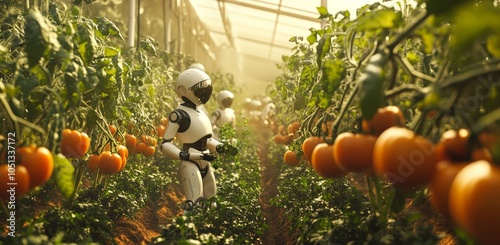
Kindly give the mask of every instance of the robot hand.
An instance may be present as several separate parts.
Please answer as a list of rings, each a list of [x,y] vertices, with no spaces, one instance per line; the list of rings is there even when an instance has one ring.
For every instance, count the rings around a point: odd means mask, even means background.
[[[230,144],[224,143],[216,146],[216,150],[218,153],[225,154],[229,154],[227,155],[233,156],[237,155],[237,154],[239,150],[234,146]]]
[[[211,161],[215,160],[215,156],[205,153],[191,153],[183,151],[182,150],[179,154],[179,158],[182,160],[200,160]]]

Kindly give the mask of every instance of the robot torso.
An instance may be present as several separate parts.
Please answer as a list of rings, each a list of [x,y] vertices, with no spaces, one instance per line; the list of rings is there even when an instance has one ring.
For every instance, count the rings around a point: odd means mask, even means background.
[[[217,125],[215,126],[220,126],[224,124],[229,123],[234,127],[236,125],[233,125],[236,119],[236,116],[234,110],[230,108],[226,108],[224,109],[218,108],[217,110],[213,112],[212,117],[212,124]]]
[[[210,120],[207,115],[203,112],[195,108],[188,107],[181,104],[170,114],[169,122],[173,123],[177,123],[179,127],[175,135],[178,141],[184,144],[191,144],[199,141],[204,138],[206,139],[212,137],[212,126]]]

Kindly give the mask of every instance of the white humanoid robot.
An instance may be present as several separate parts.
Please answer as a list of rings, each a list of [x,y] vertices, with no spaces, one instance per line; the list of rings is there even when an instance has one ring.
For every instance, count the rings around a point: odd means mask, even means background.
[[[272,103],[272,101],[270,97],[266,97],[262,99],[264,106],[261,113],[261,119],[263,123],[267,126],[269,126],[273,119],[274,119],[276,107],[274,103]]]
[[[212,92],[212,86],[210,77],[204,72],[198,69],[187,69],[179,75],[175,85],[177,95],[181,98],[184,103],[180,104],[169,116],[169,123],[166,129],[161,146],[161,152],[173,159],[181,160],[179,171],[180,182],[181,182],[186,199],[184,203],[184,210],[189,211],[199,204],[203,205],[205,200],[216,195],[217,192],[216,181],[210,162],[215,159],[214,154],[223,153],[226,148],[222,143],[212,138],[212,125],[207,115],[197,108],[208,101]],[[180,150],[173,142],[174,138],[183,145]]]
[[[219,107],[211,114],[210,120],[213,126],[214,138],[220,140],[219,131],[221,126],[225,124],[230,124],[231,128],[235,128],[236,124],[236,115],[234,109],[230,108],[233,102],[234,98],[233,93],[227,90],[223,90],[218,93],[217,98],[216,97]]]

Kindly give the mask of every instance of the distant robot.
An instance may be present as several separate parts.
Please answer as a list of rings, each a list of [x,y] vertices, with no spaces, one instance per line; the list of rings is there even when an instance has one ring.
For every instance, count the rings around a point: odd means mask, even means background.
[[[184,71],[178,77],[175,86],[176,93],[183,101],[169,116],[169,121],[160,150],[164,154],[173,159],[181,160],[179,171],[180,182],[181,182],[186,199],[183,206],[186,211],[190,211],[197,205],[203,205],[207,199],[216,195],[217,191],[216,181],[210,161],[215,160],[215,156],[219,153],[223,153],[228,146],[212,138],[212,125],[208,116],[199,110],[199,106],[207,102],[210,98],[212,91],[212,85],[210,77],[204,72],[198,69],[191,68]],[[182,144],[180,150],[174,143],[174,138]]]
[[[234,98],[233,93],[228,90],[223,90],[218,93],[217,97],[217,101],[219,106],[211,115],[210,120],[213,126],[214,138],[220,139],[219,131],[221,126],[225,124],[230,124],[231,128],[235,128],[236,124],[236,115],[234,109],[230,108],[233,102]]]

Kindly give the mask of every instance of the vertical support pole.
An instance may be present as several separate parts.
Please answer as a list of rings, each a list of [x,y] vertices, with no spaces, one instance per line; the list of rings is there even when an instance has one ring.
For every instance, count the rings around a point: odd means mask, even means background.
[[[323,19],[321,21],[321,29],[322,29],[328,24],[327,21],[329,20]],[[327,0],[321,0],[321,6],[327,8]]]
[[[136,10],[136,0],[129,0],[129,27],[128,32],[127,43],[129,47],[134,47],[135,45],[135,33],[136,15],[137,11]]]

